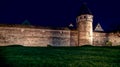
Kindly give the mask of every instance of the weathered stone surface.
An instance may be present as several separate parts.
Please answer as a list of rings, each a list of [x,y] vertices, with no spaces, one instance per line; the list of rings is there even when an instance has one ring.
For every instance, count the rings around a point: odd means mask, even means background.
[[[79,46],[86,45],[92,45],[93,43],[92,44],[93,40],[93,29],[92,24],[93,20],[93,16],[88,14],[83,15],[79,16],[78,16],[77,20],[78,26],[78,44]]]
[[[9,27],[0,27],[0,46],[3,46],[16,44],[20,44],[24,46],[45,46],[49,45],[56,46],[70,46],[70,31],[68,30],[57,30],[41,29],[37,29],[25,28]]]
[[[78,46],[78,31],[73,30],[72,32],[71,30],[70,37],[70,46]]]
[[[120,45],[120,38],[117,34],[116,36],[116,33],[110,33],[98,32],[94,32],[93,41],[93,45],[96,46],[107,46],[106,41],[107,43],[107,41],[112,43],[112,46],[115,46]]]
[[[4,46],[18,44],[25,46],[45,46],[49,45],[54,46],[81,46],[77,43],[79,42],[84,45],[86,44],[90,44],[88,43],[93,42],[93,45],[96,46],[106,46],[106,42],[108,41],[112,42],[112,46],[120,45],[120,38],[118,34],[120,34],[120,33],[111,33],[97,32],[93,32],[93,37],[89,35],[88,29],[85,28],[84,29],[86,29],[86,32],[83,30],[83,32],[78,33],[78,31],[76,30],[56,30],[46,29],[42,29],[38,28],[38,29],[31,28],[9,27],[0,27],[0,46]],[[89,39],[93,38],[93,41]],[[78,38],[79,36],[80,38],[80,39]],[[81,29],[80,31],[82,31]],[[79,34],[81,35],[78,35]]]
[[[106,41],[108,41],[108,38],[107,33],[99,32],[94,32],[93,35],[94,33],[93,38],[93,45],[96,46],[105,46]]]

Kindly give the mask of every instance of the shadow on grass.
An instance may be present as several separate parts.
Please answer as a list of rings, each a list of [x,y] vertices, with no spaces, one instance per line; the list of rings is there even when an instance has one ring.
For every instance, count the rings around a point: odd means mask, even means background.
[[[11,65],[7,63],[7,60],[5,56],[6,56],[6,51],[5,50],[9,47],[24,47],[21,45],[11,45],[7,46],[0,46],[0,67],[13,67]]]
[[[9,45],[5,47],[25,47],[21,45],[15,45],[17,44],[13,45]]]
[[[0,67],[10,67],[9,64],[6,63],[6,60],[4,52],[3,53],[4,48],[2,48],[4,47],[0,48]]]

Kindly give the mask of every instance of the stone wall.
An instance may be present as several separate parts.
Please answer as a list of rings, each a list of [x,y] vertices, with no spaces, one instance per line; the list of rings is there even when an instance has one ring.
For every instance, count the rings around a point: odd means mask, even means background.
[[[117,35],[117,33],[110,33],[98,32],[94,32],[93,41],[93,45],[96,46],[109,46],[105,43],[110,42],[112,43],[112,46],[115,46],[120,45],[120,36]],[[120,34],[120,33],[119,32],[119,34]]]
[[[42,29],[26,28],[9,27],[8,27],[0,27],[0,46],[4,46],[18,44],[25,46],[45,46],[49,45],[56,46],[70,46],[70,31],[68,30],[58,30]]]
[[[96,46],[105,46],[106,45],[106,41],[108,41],[107,34],[108,33],[100,32],[94,32],[93,35],[93,45]]]
[[[119,35],[120,33],[110,33],[108,39],[109,37],[109,41],[112,42],[112,46],[115,46],[120,45],[120,36]]]
[[[70,46],[78,46],[78,31],[74,30],[72,30],[70,34],[71,38],[70,36]]]
[[[15,44],[26,46],[45,46],[49,45],[54,46],[79,46],[78,43],[78,31],[76,30],[57,30],[49,29],[33,28],[22,28],[18,27],[20,28],[16,27],[0,27],[0,46],[14,45]],[[120,45],[120,36],[117,35],[117,33],[111,33],[97,32],[93,32],[93,45],[96,46],[106,46],[106,42],[108,41],[112,42],[112,46]]]

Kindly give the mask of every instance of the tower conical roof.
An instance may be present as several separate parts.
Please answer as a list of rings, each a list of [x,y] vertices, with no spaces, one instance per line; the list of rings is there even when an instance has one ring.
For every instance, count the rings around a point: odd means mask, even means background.
[[[69,27],[73,27],[74,26],[71,22],[69,25]]]
[[[79,16],[84,14],[88,14],[92,15],[91,11],[90,10],[87,6],[85,2],[83,5],[82,3],[82,6],[80,8],[79,15],[78,13]]]

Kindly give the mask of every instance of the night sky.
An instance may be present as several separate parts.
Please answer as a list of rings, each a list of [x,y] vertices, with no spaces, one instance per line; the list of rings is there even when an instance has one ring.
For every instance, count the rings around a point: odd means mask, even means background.
[[[115,29],[116,26],[120,26],[120,1],[118,0],[0,0],[0,23],[11,24],[22,24],[23,21],[27,19],[32,25],[48,26],[63,27],[67,26],[71,23],[76,24],[76,17],[79,13],[80,9],[80,7],[85,1],[87,4],[87,5],[91,11],[94,16],[94,20],[93,24],[94,26],[99,22],[106,31],[110,30]]]

